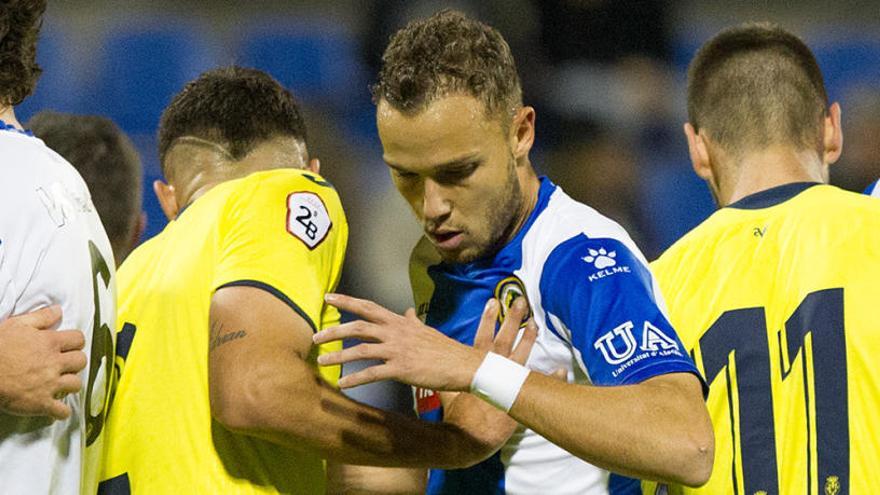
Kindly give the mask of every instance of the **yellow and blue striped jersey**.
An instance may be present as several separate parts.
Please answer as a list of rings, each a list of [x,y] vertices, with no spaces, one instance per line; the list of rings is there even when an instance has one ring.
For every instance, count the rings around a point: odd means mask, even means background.
[[[199,493],[248,494],[281,493],[313,494],[324,493],[325,477],[323,460],[314,454],[289,449],[247,436],[234,434],[212,421],[208,383],[209,309],[212,294],[220,287],[235,285],[255,286],[270,291],[293,308],[317,330],[339,323],[339,312],[323,302],[324,294],[334,289],[340,276],[349,229],[336,191],[320,177],[302,170],[285,169],[261,172],[217,185],[192,203],[158,235],[134,251],[120,269],[117,362],[120,378],[107,423],[107,446],[101,493],[167,494]],[[338,378],[339,368],[321,368],[323,376],[333,384]],[[339,348],[338,344],[322,348],[321,352]]]
[[[669,487],[669,493],[708,494],[811,494],[826,495],[876,493],[880,486],[880,370],[873,361],[880,353],[880,321],[875,310],[880,298],[880,202],[827,185],[795,183],[760,192],[720,210],[676,243],[652,266],[668,305],[670,319],[710,386],[708,405],[715,429],[715,465],[710,481],[700,489]],[[653,484],[645,483],[645,493],[655,493]]]

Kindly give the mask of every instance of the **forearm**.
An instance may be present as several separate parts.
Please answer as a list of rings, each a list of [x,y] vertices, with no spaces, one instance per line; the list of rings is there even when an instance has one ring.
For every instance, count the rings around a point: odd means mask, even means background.
[[[640,478],[694,485],[703,482],[713,461],[713,445],[709,420],[700,396],[694,396],[694,391],[661,383],[646,383],[630,386],[603,387],[568,384],[537,373],[530,373],[509,413],[514,419],[531,428],[549,440],[588,462],[614,472]]]
[[[283,373],[267,368],[261,377],[254,377],[252,391],[243,396],[236,421],[220,421],[237,432],[257,437],[289,447],[319,452],[322,457],[346,464],[397,467],[428,467],[451,468],[463,467],[456,453],[475,448],[476,442],[455,425],[442,423],[432,424],[392,412],[379,410],[356,402],[348,398],[319,378],[309,369],[299,369],[300,373],[291,373],[289,369]],[[296,366],[308,368],[301,360]]]
[[[327,485],[326,494],[331,495],[412,495],[424,494],[427,480],[427,470],[422,468],[396,468],[374,467],[338,464],[329,462],[327,466]]]
[[[441,393],[444,406],[444,422],[455,426],[460,432],[473,440],[467,444],[458,443],[468,448],[456,453],[462,464],[469,466],[474,465],[490,457],[504,445],[517,428],[518,423],[509,416],[486,402],[469,393]]]

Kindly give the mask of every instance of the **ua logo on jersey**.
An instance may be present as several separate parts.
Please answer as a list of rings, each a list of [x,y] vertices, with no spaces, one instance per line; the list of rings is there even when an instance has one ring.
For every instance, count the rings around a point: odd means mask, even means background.
[[[678,349],[678,345],[676,341],[668,336],[657,327],[646,321],[644,325],[642,340],[641,350],[646,351],[658,351],[663,350]]]
[[[633,335],[632,330],[634,326],[632,322],[628,321],[608,332],[598,339],[594,344],[594,348],[598,349],[609,364],[619,364],[632,357],[636,350],[636,341]]]
[[[616,365],[628,360],[633,357],[637,350],[644,352],[679,351],[679,344],[650,322],[646,321],[643,326],[640,345],[637,345],[637,341],[633,333],[634,325],[630,320],[601,336],[594,344],[594,348],[598,349],[609,364]]]

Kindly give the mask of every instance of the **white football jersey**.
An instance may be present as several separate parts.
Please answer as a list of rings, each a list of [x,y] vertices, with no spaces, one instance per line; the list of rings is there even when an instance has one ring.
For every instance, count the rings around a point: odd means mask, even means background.
[[[92,203],[86,184],[72,166],[38,139],[0,123],[0,202],[3,212],[0,218],[0,320],[54,304],[60,304],[63,312],[62,329],[79,329],[84,331],[89,365],[81,374],[83,389],[81,393],[67,396],[64,401],[72,407],[73,415],[66,421],[0,415],[0,494],[95,494],[105,411],[111,396],[115,321],[115,264],[110,244]]]

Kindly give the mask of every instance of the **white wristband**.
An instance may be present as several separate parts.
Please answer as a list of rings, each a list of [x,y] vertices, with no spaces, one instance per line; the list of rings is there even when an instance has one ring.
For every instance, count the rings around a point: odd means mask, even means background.
[[[470,392],[505,412],[509,411],[517,397],[529,373],[529,369],[497,354],[489,352],[476,372],[470,386]]]

